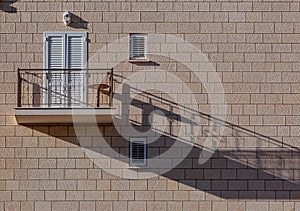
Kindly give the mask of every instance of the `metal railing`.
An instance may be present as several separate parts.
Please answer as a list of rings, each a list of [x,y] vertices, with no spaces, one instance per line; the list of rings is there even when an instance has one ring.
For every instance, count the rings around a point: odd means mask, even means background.
[[[18,69],[18,86],[17,107],[49,107],[58,108],[81,107],[112,107],[113,91],[113,69]]]

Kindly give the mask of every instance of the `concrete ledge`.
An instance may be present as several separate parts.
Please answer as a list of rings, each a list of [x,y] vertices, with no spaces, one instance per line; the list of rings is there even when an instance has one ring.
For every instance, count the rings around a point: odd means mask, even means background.
[[[147,59],[129,59],[128,62],[133,63],[151,63],[151,61]]]
[[[95,121],[98,123],[112,123],[113,117],[116,113],[116,108],[24,108],[16,107],[15,110],[15,115],[16,119],[19,124],[28,124],[51,123],[73,123],[74,120],[77,123],[94,123]]]

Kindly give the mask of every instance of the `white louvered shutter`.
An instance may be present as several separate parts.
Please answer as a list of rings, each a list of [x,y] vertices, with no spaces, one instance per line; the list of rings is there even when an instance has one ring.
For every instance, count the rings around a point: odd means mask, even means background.
[[[58,69],[63,69],[65,66],[64,43],[64,36],[47,36],[46,39],[46,68],[49,69],[56,69],[52,71],[50,70],[47,71],[47,86],[48,90],[47,95],[47,104],[50,106],[55,107],[64,105],[65,101],[64,85],[65,83],[64,79],[64,75]]]
[[[86,52],[86,33],[46,33],[45,36],[46,40],[45,45],[45,68],[49,69],[47,72],[47,94],[45,97],[45,102],[50,107],[66,107],[82,105],[85,101],[85,97],[84,92],[86,83],[85,82],[85,72],[82,71],[86,62],[87,57]],[[59,69],[63,69],[60,72]]]
[[[145,166],[146,164],[146,139],[144,138],[132,138],[130,141],[130,165],[135,166]]]
[[[130,58],[133,59],[146,59],[146,36],[147,38],[146,34],[131,34],[131,40],[130,38],[131,46],[131,54]]]
[[[78,36],[68,35],[67,39],[68,57],[67,55],[68,60],[67,64],[67,68],[71,70],[69,71],[68,84],[68,104],[73,106],[80,105],[84,102],[84,72],[80,69],[83,69],[84,65],[84,46],[85,38],[81,36]]]

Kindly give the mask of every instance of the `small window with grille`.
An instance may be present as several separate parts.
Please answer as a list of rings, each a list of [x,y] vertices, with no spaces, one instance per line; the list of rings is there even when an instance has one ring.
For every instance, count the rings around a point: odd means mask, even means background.
[[[147,35],[145,34],[130,34],[130,59],[133,60],[145,60],[146,58],[146,53],[147,39]]]
[[[147,162],[146,161],[146,138],[130,138],[130,166],[146,166]]]

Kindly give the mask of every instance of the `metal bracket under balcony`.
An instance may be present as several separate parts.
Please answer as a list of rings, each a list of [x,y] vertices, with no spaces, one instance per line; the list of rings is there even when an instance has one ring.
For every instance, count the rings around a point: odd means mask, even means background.
[[[15,109],[15,116],[19,124],[60,123],[73,123],[74,119],[79,123],[92,123],[96,121],[98,123],[111,123],[116,110],[112,107],[113,87],[113,69],[18,69],[18,97],[17,106]]]

